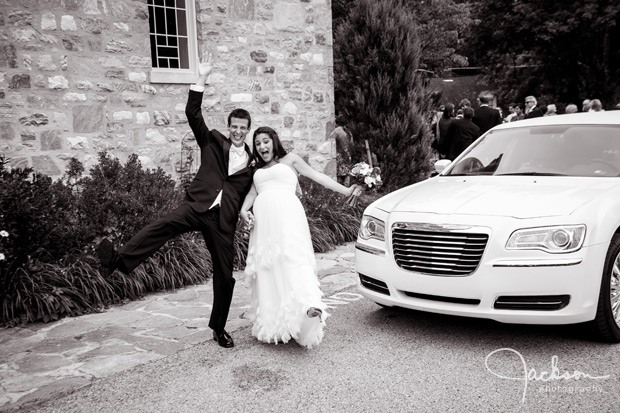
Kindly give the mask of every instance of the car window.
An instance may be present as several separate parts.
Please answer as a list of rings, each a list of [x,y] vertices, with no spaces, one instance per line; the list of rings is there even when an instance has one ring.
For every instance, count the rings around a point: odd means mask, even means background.
[[[546,175],[600,177],[620,177],[620,126],[562,125],[560,126],[538,126],[507,129],[492,131],[471,146],[451,165],[444,175]]]

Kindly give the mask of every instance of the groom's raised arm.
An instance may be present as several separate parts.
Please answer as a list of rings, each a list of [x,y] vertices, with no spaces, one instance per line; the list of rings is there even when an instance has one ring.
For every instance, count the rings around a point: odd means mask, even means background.
[[[204,62],[199,63],[199,77],[195,84],[190,87],[188,99],[185,112],[190,126],[198,144],[201,148],[211,142],[211,133],[204,120],[202,113],[202,100],[205,86],[212,71],[212,56],[209,52]]]

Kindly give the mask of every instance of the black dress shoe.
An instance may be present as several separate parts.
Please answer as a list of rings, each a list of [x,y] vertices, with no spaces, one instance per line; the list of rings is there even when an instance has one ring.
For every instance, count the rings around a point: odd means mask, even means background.
[[[228,348],[234,347],[234,343],[232,338],[224,329],[222,332],[218,333],[214,331],[213,332],[213,339],[218,342],[219,345],[223,347]]]
[[[108,277],[115,271],[116,267],[117,258],[117,253],[112,242],[107,239],[103,239],[96,249],[96,252],[99,259],[101,268],[100,269],[102,275]]]

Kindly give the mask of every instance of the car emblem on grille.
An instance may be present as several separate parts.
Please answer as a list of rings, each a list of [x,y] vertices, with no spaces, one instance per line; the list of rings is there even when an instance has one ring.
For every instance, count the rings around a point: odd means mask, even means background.
[[[462,225],[454,224],[442,224],[420,223],[409,223],[399,222],[393,224],[393,228],[404,229],[411,229],[431,231],[460,231],[467,230],[471,229],[471,226]]]

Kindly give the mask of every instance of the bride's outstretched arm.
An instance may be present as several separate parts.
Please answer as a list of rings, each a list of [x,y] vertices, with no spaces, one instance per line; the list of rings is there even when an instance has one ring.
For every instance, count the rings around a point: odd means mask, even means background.
[[[348,196],[361,194],[362,190],[361,186],[357,185],[353,185],[350,187],[345,187],[330,177],[320,172],[315,170],[303,160],[300,156],[290,152],[286,157],[291,157],[292,165],[299,174],[307,177],[327,188]]]

